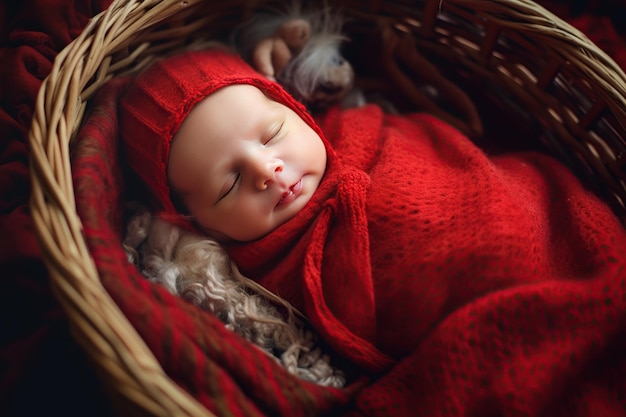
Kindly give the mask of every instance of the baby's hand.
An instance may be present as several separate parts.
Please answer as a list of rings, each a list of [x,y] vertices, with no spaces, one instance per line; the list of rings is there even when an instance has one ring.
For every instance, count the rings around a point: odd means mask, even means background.
[[[271,80],[275,80],[277,74],[286,66],[291,59],[292,55],[288,47],[284,41],[276,36],[262,40],[255,48],[252,55],[252,64],[257,71]]]
[[[309,40],[311,35],[311,27],[309,22],[300,18],[295,18],[287,21],[277,30],[276,35],[284,41],[293,54],[297,54]]]
[[[291,59],[295,55],[301,50],[309,39],[311,34],[311,28],[309,23],[303,19],[291,19],[286,22],[270,37],[260,41],[254,49],[252,56],[252,63],[256,70],[270,79],[275,80],[277,74],[281,72]]]

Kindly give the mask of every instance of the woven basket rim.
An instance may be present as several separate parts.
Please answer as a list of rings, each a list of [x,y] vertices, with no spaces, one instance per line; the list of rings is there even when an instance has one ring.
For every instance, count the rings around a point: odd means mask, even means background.
[[[29,204],[36,232],[54,291],[69,319],[74,334],[105,376],[115,391],[142,413],[157,415],[176,415],[213,416],[211,412],[169,378],[145,343],[104,289],[84,238],[82,224],[76,212],[69,151],[85,111],[86,103],[106,81],[127,71],[135,71],[148,63],[151,45],[146,41],[127,51],[127,41],[195,7],[201,0],[166,0],[160,1],[114,0],[108,9],[93,17],[80,35],[57,55],[50,73],[43,82],[37,97],[35,112],[29,134],[32,192]],[[599,85],[604,86],[620,123],[626,125],[626,76],[621,68],[582,33],[534,2],[526,0],[502,0],[489,2],[477,2],[470,0],[426,0],[424,16],[435,15],[439,10],[470,9],[482,3],[480,18],[500,25],[507,30],[521,32],[539,31],[564,44],[562,58],[597,75]],[[372,1],[354,11],[354,16],[370,17],[378,15],[386,6],[391,10],[395,2]],[[435,30],[433,21],[425,20],[418,29],[425,33]],[[516,19],[507,19],[502,10],[507,10]],[[398,11],[406,7],[407,2],[398,2]],[[114,58],[124,53],[128,54],[125,59]],[[344,8],[351,2],[343,1]]]

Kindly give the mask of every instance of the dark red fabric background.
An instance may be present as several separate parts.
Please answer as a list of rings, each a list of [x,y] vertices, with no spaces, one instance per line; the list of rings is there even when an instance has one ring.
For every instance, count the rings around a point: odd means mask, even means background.
[[[27,206],[30,188],[28,161],[27,132],[40,83],[49,72],[55,55],[67,44],[79,34],[90,18],[108,5],[110,0],[81,1],[61,0],[28,0],[21,2],[3,1],[0,5],[0,104],[0,269],[0,410],[0,415],[26,416],[49,415],[69,416],[74,415],[110,415],[111,411],[95,374],[85,355],[70,335],[67,322],[59,305],[52,295]]]
[[[67,322],[60,307],[51,293],[28,211],[29,191],[27,133],[38,88],[50,70],[54,56],[81,31],[89,18],[105,8],[111,0],[25,0],[21,2],[1,2],[0,7],[0,235],[0,360],[0,415],[61,415],[112,415],[112,411],[92,366],[71,336]],[[588,1],[570,1],[541,2],[583,31],[626,69],[626,43],[619,31],[626,29],[623,16],[626,6],[622,0],[592,0]]]

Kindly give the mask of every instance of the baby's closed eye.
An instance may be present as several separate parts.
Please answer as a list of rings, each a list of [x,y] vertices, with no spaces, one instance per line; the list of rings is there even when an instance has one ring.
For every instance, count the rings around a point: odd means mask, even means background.
[[[221,192],[216,203],[220,201],[232,192],[240,178],[241,174],[239,173],[233,173],[233,174],[229,176],[229,180],[226,183],[222,189],[226,191]]]
[[[280,139],[283,128],[284,122],[282,121],[273,124],[268,131],[264,136],[262,140],[263,145],[267,145],[273,143]]]

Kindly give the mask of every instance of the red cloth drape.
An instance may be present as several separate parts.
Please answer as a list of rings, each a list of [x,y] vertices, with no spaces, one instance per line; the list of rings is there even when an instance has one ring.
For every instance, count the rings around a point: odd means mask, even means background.
[[[90,17],[106,7],[111,0],[27,0],[20,2],[1,2],[0,7],[0,240],[1,291],[0,323],[2,327],[0,349],[0,415],[112,415],[93,368],[68,331],[67,322],[49,287],[27,207],[29,192],[27,133],[38,88],[50,69],[55,55],[80,32]],[[536,320],[543,326],[548,321],[554,330],[548,348],[556,347],[563,360],[554,367],[529,369],[535,376],[553,375],[555,383],[550,392],[534,397],[533,407],[562,392],[565,397],[556,408],[585,410],[579,404],[587,404],[588,415],[601,415],[612,406],[610,401],[601,401],[602,394],[624,392],[623,363],[615,358],[623,358],[623,338],[618,331],[620,316],[599,316],[588,312],[606,310],[613,294],[624,289],[601,284],[585,285],[584,281],[563,287],[546,285],[543,294],[552,294],[551,301],[530,293],[526,299],[508,291],[502,294],[508,297],[497,314],[505,316],[513,311]],[[520,370],[506,365],[511,356],[504,356],[505,346],[499,351],[481,341],[489,339],[494,331],[500,331],[501,323],[497,321],[486,327],[476,326],[495,313],[488,303],[484,303],[467,322],[443,323],[435,338],[421,347],[422,359],[415,356],[404,360],[411,363],[396,368],[361,395],[356,409],[385,412],[384,408],[375,407],[385,403],[377,396],[383,389],[401,391],[407,389],[419,391],[422,408],[437,405],[454,389],[453,382],[467,377],[467,368],[478,369],[473,375],[478,391],[467,390],[460,402],[443,404],[440,409],[450,415],[496,406],[495,392],[502,393],[497,398],[526,401],[508,391],[538,392],[541,386],[516,377]],[[624,67],[624,40],[618,37],[609,16],[584,13],[573,16],[566,4],[555,10],[589,35]],[[561,327],[569,327],[579,315],[578,311],[586,312],[590,327],[579,327],[581,334],[605,320],[597,332],[588,332],[588,348],[585,352],[578,352],[557,343],[562,337]],[[530,329],[518,328],[519,340],[512,339],[521,350],[530,349],[540,336],[521,339]],[[468,329],[471,334],[462,345],[450,344],[456,332]],[[465,363],[467,353],[491,359],[487,362]],[[458,363],[444,374],[437,373],[438,363]],[[563,306],[562,315],[550,316],[540,313]],[[484,371],[495,363],[502,370],[497,376]],[[617,324],[612,338],[607,329],[611,320]],[[544,310],[529,310],[529,305],[544,304]],[[606,1],[616,6],[609,11],[619,11],[619,1]],[[422,379],[403,371],[421,372]],[[594,366],[584,367],[585,360],[594,360]]]

